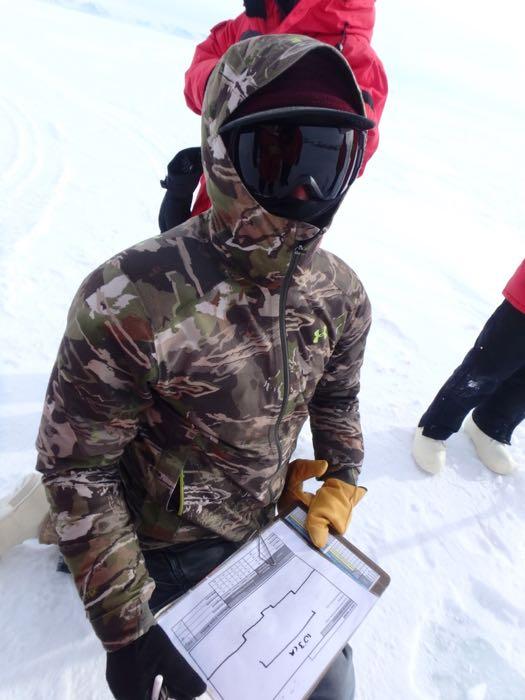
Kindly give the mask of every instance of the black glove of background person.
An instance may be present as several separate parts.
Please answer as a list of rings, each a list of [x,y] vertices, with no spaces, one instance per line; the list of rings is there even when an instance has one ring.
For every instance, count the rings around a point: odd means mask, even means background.
[[[190,217],[193,193],[203,172],[200,147],[192,147],[181,151],[169,162],[167,176],[160,183],[166,192],[162,201],[159,213],[159,227],[162,233],[182,223]]]
[[[155,624],[148,632],[130,644],[116,651],[107,653],[106,680],[116,700],[150,700],[155,677],[161,673],[170,698],[177,700],[191,700],[205,692],[207,686],[200,677],[189,665],[175,648],[162,628]]]

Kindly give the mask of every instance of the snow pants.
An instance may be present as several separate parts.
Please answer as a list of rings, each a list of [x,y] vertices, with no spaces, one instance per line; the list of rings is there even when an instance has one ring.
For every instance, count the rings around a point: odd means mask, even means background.
[[[472,348],[468,353],[461,364],[442,387],[419,422],[425,436],[439,440],[445,440],[453,433],[458,431],[466,415],[474,408],[473,420],[484,433],[501,443],[509,444],[514,430],[525,417],[525,315],[505,300],[488,320]]]
[[[181,544],[155,550],[144,551],[146,565],[151,576],[155,580],[156,587],[149,602],[151,610],[155,613],[168,603],[176,599],[201,580],[211,571],[220,564],[237,549],[237,544],[221,539],[215,539],[195,543]],[[310,696],[311,700],[352,700],[354,696],[355,682],[351,648],[347,645],[338,656]]]

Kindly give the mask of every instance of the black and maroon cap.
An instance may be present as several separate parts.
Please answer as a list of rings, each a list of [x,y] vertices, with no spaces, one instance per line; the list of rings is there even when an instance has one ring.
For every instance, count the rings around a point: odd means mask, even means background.
[[[257,123],[272,121],[288,121],[348,127],[360,131],[366,131],[374,127],[375,123],[367,117],[361,92],[350,67],[347,71],[334,56],[332,49],[319,48],[311,52],[271,82],[249,96],[232,114],[230,118],[219,130],[221,134]]]

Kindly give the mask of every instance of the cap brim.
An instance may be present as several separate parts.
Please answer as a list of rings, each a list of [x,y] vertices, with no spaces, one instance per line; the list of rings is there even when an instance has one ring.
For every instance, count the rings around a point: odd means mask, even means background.
[[[357,130],[364,131],[374,128],[375,122],[363,116],[340,110],[316,107],[295,106],[297,107],[285,107],[272,109],[243,116],[225,123],[218,131],[221,135],[235,129],[242,128],[255,123],[277,121],[291,121],[296,123],[300,121],[303,125],[312,124],[348,127]]]

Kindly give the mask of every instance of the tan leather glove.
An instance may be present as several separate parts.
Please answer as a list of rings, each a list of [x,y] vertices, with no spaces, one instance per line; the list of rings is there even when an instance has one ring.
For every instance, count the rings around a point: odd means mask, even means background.
[[[328,478],[323,485],[310,500],[306,523],[307,530],[314,545],[322,549],[327,543],[330,525],[337,533],[343,535],[347,528],[351,518],[353,508],[358,504],[366,492],[365,488],[347,483],[335,478]]]
[[[282,494],[279,500],[278,507],[279,512],[286,510],[298,501],[308,507],[315,494],[303,491],[303,482],[311,478],[322,476],[326,471],[329,463],[324,460],[311,460],[297,459],[289,463],[287,473],[285,484]]]
[[[313,544],[320,548],[325,547],[328,537],[330,525],[340,534],[344,534],[350,521],[353,508],[359,502],[366,492],[365,488],[352,485],[335,478],[328,478],[314,495],[303,490],[303,482],[311,478],[322,476],[328,468],[328,463],[324,460],[305,460],[299,459],[289,463],[285,486],[278,505],[280,513],[299,501],[308,507],[306,527]]]

